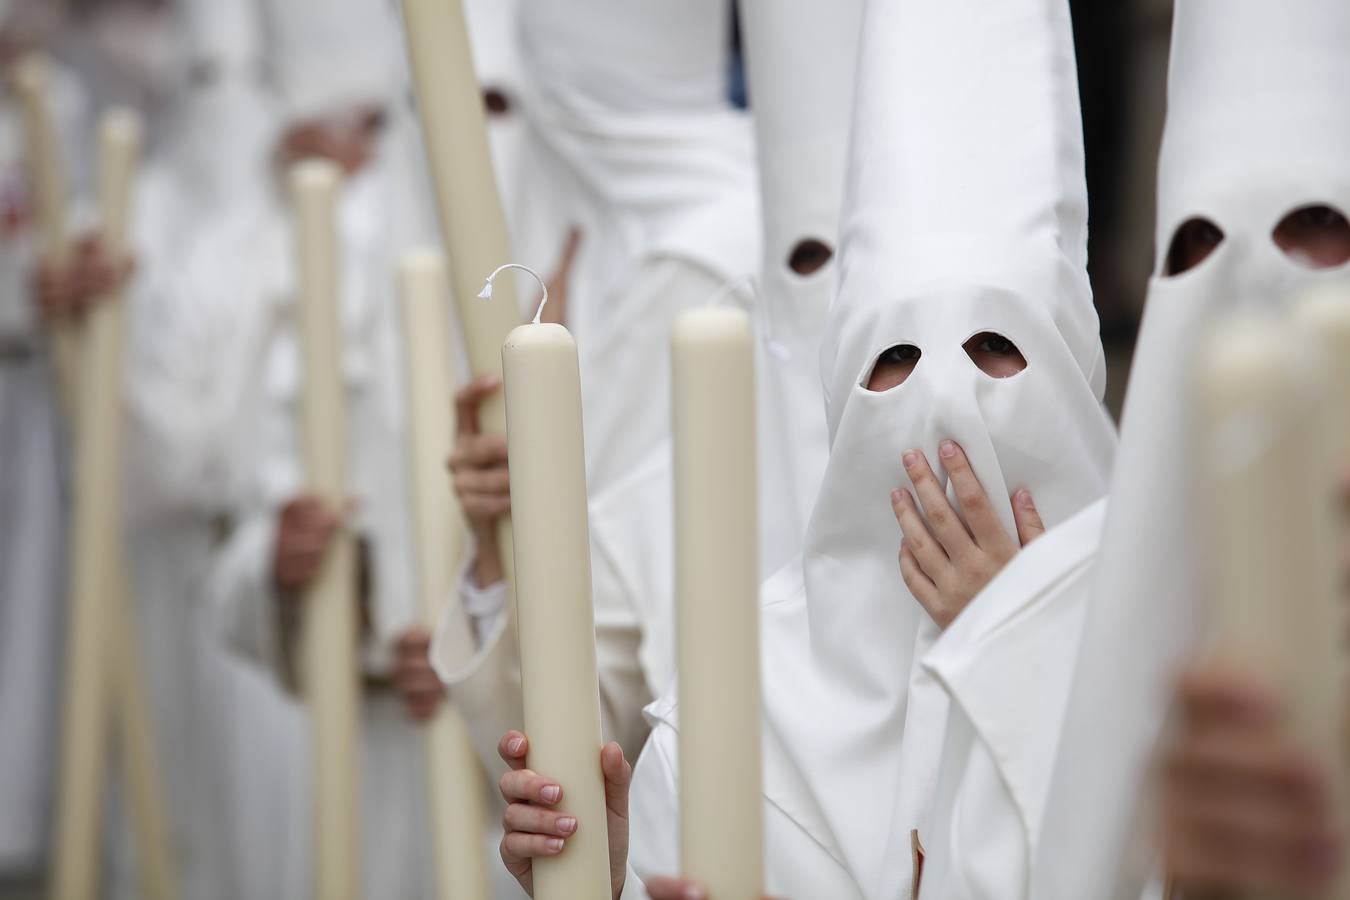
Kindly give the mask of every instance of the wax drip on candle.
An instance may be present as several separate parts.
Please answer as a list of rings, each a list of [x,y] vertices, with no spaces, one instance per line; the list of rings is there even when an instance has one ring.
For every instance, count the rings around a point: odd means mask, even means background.
[[[785,345],[772,337],[772,324],[768,305],[759,294],[754,276],[746,275],[724,283],[712,296],[707,303],[707,307],[715,307],[723,301],[745,287],[760,307],[760,316],[764,323],[763,338],[766,350],[777,360],[784,361],[791,359],[791,353]]]
[[[507,269],[516,269],[526,272],[536,280],[542,289],[542,297],[533,319],[533,324],[541,324],[542,312],[548,301],[548,289],[546,283],[536,271],[527,266],[519,264],[504,264],[496,269],[486,278],[484,286],[477,296],[482,299],[491,300],[494,280],[499,274]]]

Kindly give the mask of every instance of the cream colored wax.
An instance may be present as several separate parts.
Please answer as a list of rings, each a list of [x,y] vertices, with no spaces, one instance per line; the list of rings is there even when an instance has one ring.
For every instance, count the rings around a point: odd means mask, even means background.
[[[462,542],[461,521],[454,497],[445,481],[445,464],[454,440],[452,357],[448,331],[449,293],[443,257],[434,251],[422,250],[406,253],[401,261],[400,276],[406,382],[411,507],[414,517],[419,605],[424,625],[433,628],[446,602],[456,602],[454,588]],[[439,891],[442,900],[489,900],[490,892],[481,839],[485,815],[483,775],[470,744],[464,722],[455,706],[447,704],[425,727],[431,811]],[[468,641],[468,630],[451,631]],[[460,648],[466,657],[473,648]]]
[[[558,808],[576,815],[581,824],[559,856],[534,860],[534,900],[605,900],[610,894],[604,789],[599,760],[601,733],[594,631],[580,381],[576,346],[568,330],[557,324],[529,324],[513,329],[502,349],[506,399],[508,450],[515,535],[516,593],[525,728],[530,740],[528,765],[560,783],[564,794]]]
[[[341,900],[359,895],[358,744],[359,740],[356,563],[353,537],[345,528],[337,531],[305,599],[300,678],[311,712],[314,896],[323,900]],[[347,450],[349,434],[341,369],[342,347],[335,210],[341,177],[337,166],[327,161],[311,160],[297,164],[289,174],[298,248],[298,317],[302,363],[301,440],[306,487],[334,509],[343,507],[349,490]]]
[[[676,321],[672,336],[678,682],[681,718],[679,735],[681,874],[702,883],[713,900],[760,900],[763,894],[763,819],[758,611],[758,541],[754,346],[748,316],[738,309],[713,307],[686,312]]]
[[[501,375],[501,346],[506,337],[521,321],[513,280],[506,279],[495,289],[496,299],[488,304],[477,298],[483,274],[510,258],[510,244],[490,154],[482,93],[474,68],[462,0],[404,0],[403,14],[423,134],[434,183],[443,240],[471,372],[474,376]],[[486,400],[480,410],[480,423],[485,433],[502,433],[505,429],[503,398],[498,394]],[[511,519],[503,516],[498,527],[498,542],[508,583],[513,580]]]
[[[142,682],[124,677],[108,679],[108,672],[127,672],[111,652],[113,639],[127,624],[128,604],[124,589],[125,566],[122,532],[126,316],[123,296],[100,298],[89,314],[86,364],[82,368],[84,383],[74,395],[79,398],[71,542],[71,566],[64,718],[58,792],[52,896],[76,900],[97,897],[102,794],[110,712],[123,712],[126,698],[110,693],[144,690]],[[113,255],[125,253],[133,176],[139,156],[141,132],[139,121],[132,112],[114,111],[105,116],[99,134],[99,207],[103,237]],[[133,810],[145,811],[157,808],[154,788],[131,784]],[[151,868],[166,861],[160,848],[141,847]],[[132,709],[144,699],[131,697]]]
[[[1300,331],[1281,322],[1241,319],[1219,326],[1202,352],[1199,377],[1199,439],[1192,455],[1205,510],[1202,522],[1209,537],[1208,596],[1212,599],[1217,655],[1250,667],[1281,694],[1292,734],[1339,776],[1344,766],[1342,747],[1344,644],[1344,616],[1339,591],[1335,484],[1340,461],[1335,416],[1339,393],[1328,389],[1333,377]]]
[[[25,144],[25,156],[41,240],[41,253],[47,259],[61,259],[67,250],[67,214],[68,194],[61,149],[49,110],[50,76],[48,60],[37,54],[29,54],[19,61],[14,70],[13,81],[21,112]],[[53,362],[58,392],[64,409],[71,421],[78,417],[77,388],[78,343],[82,329],[76,323],[66,323],[52,330]]]

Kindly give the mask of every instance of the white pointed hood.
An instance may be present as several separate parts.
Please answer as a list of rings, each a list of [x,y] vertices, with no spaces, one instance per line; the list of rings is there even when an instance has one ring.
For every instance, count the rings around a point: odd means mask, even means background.
[[[262,0],[265,9],[268,65],[290,121],[317,118],[358,105],[386,106],[401,98],[406,69],[402,63],[402,40],[396,13],[389,0]]]
[[[1175,12],[1167,123],[1160,164],[1157,272],[1151,285],[1122,424],[1122,441],[1098,566],[1096,595],[1089,610],[1045,823],[1036,898],[1074,900],[1087,896],[1135,898],[1156,859],[1145,842],[1136,843],[1146,765],[1158,737],[1175,677],[1201,633],[1194,505],[1187,475],[1190,365],[1214,316],[1245,306],[1278,306],[1319,282],[1347,277],[1346,268],[1313,273],[1283,255],[1271,235],[1286,214],[1309,204],[1329,204],[1350,211],[1350,118],[1344,109],[1350,86],[1350,5],[1341,0],[1178,0]],[[1225,240],[1204,263],[1179,276],[1166,277],[1167,253],[1178,228],[1191,218],[1207,218],[1225,232]],[[1109,896],[1103,885],[1123,864],[1126,870]]]
[[[806,540],[802,616],[784,617],[771,609],[784,598],[766,596],[766,703],[769,728],[805,781],[849,869],[866,897],[895,897],[908,886],[909,824],[930,799],[901,789],[924,779],[907,771],[910,745],[941,740],[929,733],[907,744],[907,704],[915,663],[937,631],[901,580],[897,560],[900,537],[888,500],[893,487],[910,487],[899,458],[906,449],[921,448],[937,468],[939,440],[959,441],[1011,532],[1011,492],[1029,487],[1048,526],[1063,521],[1103,494],[1115,436],[1099,400],[1103,384],[1102,352],[1085,269],[1087,208],[1075,62],[1066,0],[871,0],[866,7],[840,261],[840,284],[821,353],[832,451]],[[999,381],[982,373],[961,348],[966,339],[985,330],[1011,338],[1029,362],[1023,373]],[[919,346],[923,356],[907,382],[882,394],[864,387],[877,356],[897,343]]]
[[[836,274],[833,262],[808,275],[797,274],[790,265],[794,251],[805,242],[819,242],[837,253],[863,0],[840,0],[826,5],[810,0],[748,0],[741,5],[742,35],[758,154],[764,244],[757,286],[764,317],[761,329],[788,352],[786,359],[762,352],[758,383],[762,442],[773,451],[761,459],[762,561],[766,571],[773,571],[797,555],[824,468],[828,441],[822,416],[823,394],[817,364],[826,311]]]

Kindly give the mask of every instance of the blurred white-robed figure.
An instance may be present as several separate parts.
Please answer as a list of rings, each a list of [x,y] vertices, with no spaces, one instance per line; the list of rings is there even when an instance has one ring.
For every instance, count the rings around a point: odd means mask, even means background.
[[[1175,13],[1166,128],[1159,169],[1158,259],[1139,339],[1122,424],[1122,441],[1106,523],[1096,548],[1091,603],[1072,679],[1072,696],[1054,764],[1055,773],[1032,885],[1037,900],[1068,900],[1089,895],[1134,900],[1160,861],[1146,778],[1180,674],[1198,649],[1205,622],[1199,567],[1204,555],[1191,467],[1193,411],[1187,389],[1202,340],[1222,314],[1240,309],[1281,310],[1312,289],[1346,280],[1345,254],[1322,260],[1312,235],[1331,234],[1330,247],[1345,246],[1350,195],[1350,127],[1342,99],[1350,86],[1350,8],[1336,0],[1304,0],[1275,7],[1256,1],[1179,0]]]
[[[560,318],[575,336],[580,354],[601,701],[606,733],[634,752],[648,731],[639,711],[672,678],[669,326],[680,312],[711,301],[729,282],[741,281],[757,268],[760,245],[751,123],[725,99],[730,9],[718,0],[681,4],[645,2],[627,5],[619,16],[608,3],[524,0],[519,4],[524,113],[528,124],[522,155],[530,180],[517,205],[544,208],[575,229],[544,314]],[[521,727],[519,665],[491,522],[502,510],[475,513],[473,502],[464,502],[475,538],[475,557],[463,585],[465,616],[442,620],[441,632],[470,629],[477,649],[467,656],[449,649],[464,643],[440,638],[432,648],[435,666],[464,710],[479,753],[495,767],[497,741],[506,730]],[[490,453],[458,462],[456,478],[463,483],[502,476],[498,498],[506,498],[504,441]],[[750,302],[742,285],[727,302]],[[522,247],[539,246],[523,232]]]

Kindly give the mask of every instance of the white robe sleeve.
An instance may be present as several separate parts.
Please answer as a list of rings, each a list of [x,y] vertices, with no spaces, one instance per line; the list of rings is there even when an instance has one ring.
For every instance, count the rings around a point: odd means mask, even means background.
[[[1018,555],[955,621],[924,659],[924,666],[939,679],[951,701],[934,806],[935,826],[927,844],[922,896],[962,900],[1030,900],[1031,860],[1035,855],[1092,578],[1092,555],[1106,505],[1101,501],[1049,533]]]
[[[679,806],[676,770],[677,732],[667,724],[660,721],[654,728],[635,766],[630,792],[630,839],[629,870],[621,900],[634,900],[647,897],[642,879],[659,875],[677,875],[680,869],[678,850]]]

